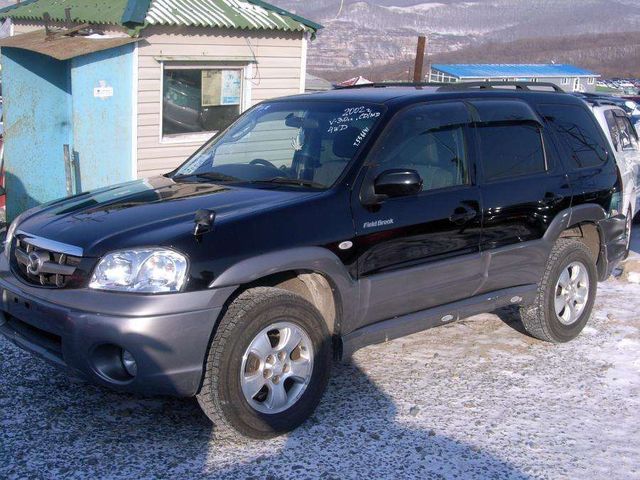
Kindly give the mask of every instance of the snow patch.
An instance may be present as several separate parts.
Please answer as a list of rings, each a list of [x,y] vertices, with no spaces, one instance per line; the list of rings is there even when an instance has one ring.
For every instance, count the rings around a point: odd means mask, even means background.
[[[386,7],[382,7],[397,13],[423,13],[436,8],[445,7],[446,5],[442,3],[424,3],[422,4],[415,5],[404,7],[392,6]]]

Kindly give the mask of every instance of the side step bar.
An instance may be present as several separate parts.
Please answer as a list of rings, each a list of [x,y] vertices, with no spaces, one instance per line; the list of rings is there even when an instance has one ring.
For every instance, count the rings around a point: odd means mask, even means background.
[[[383,321],[358,329],[342,337],[342,360],[349,360],[356,351],[369,345],[382,343],[453,322],[478,314],[490,312],[509,305],[519,305],[533,302],[536,296],[537,285],[533,284],[486,293],[456,302]]]

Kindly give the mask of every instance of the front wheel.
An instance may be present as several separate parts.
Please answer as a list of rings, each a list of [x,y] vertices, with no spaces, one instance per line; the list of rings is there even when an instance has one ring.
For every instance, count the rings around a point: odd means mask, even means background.
[[[203,386],[197,397],[199,404],[218,432],[228,434],[239,434],[253,438],[269,438],[295,429],[313,413],[321,398],[328,381],[331,362],[331,341],[325,322],[316,308],[301,297],[287,291],[273,288],[254,288],[244,292],[232,302],[222,320],[213,339],[206,364]]]
[[[556,243],[551,253],[542,279],[539,284],[537,297],[534,303],[521,308],[521,320],[527,332],[538,339],[555,343],[567,342],[578,336],[587,323],[591,315],[597,291],[597,273],[591,252],[585,244],[577,240],[561,238]]]

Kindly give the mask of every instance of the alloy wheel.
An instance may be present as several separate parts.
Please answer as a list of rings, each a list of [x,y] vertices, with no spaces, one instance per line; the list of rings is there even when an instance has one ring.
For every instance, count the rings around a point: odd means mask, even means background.
[[[289,409],[298,401],[306,389],[311,379],[313,371],[313,345],[308,334],[299,326],[291,322],[282,321],[271,325],[263,330],[253,339],[243,355],[240,377],[242,392],[249,405],[258,412],[266,414],[277,414]]]
[[[589,297],[589,275],[586,267],[583,263],[575,261],[568,265],[562,272],[556,284],[554,304],[556,314],[560,322],[565,325],[571,325],[577,322],[586,307]]]

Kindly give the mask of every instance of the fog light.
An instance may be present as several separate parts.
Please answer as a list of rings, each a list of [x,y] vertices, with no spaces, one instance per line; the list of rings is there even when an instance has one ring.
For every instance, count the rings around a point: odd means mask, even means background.
[[[132,377],[136,377],[138,369],[137,363],[132,354],[128,351],[123,349],[121,355],[121,360],[124,368],[128,374]]]

